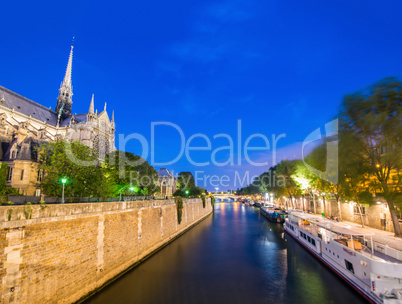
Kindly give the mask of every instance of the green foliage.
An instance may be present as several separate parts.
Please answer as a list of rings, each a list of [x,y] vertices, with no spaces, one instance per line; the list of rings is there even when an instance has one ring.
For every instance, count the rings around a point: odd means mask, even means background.
[[[194,186],[190,188],[185,188],[176,190],[173,196],[188,197],[199,197],[206,193],[206,190],[200,187]]]
[[[9,209],[8,212],[8,221],[10,221],[12,217],[13,209]]]
[[[213,210],[214,210],[215,198],[216,197],[212,196],[210,197],[211,201],[211,205]]]
[[[32,207],[28,205],[29,206],[24,206],[24,210],[23,211],[26,219],[31,219],[32,217],[32,211],[33,213]]]
[[[179,197],[179,196],[175,198],[176,207],[177,207],[178,224],[180,224],[182,220],[182,212],[184,207],[183,202],[183,201],[182,197]]]
[[[40,168],[44,170],[45,174],[41,186],[45,195],[61,196],[61,188],[62,190],[61,178],[66,177],[68,180],[65,186],[65,197],[97,196],[106,188],[103,182],[104,176],[97,160],[98,156],[92,149],[78,142],[68,143],[64,141],[57,141],[59,142],[48,143],[40,148]],[[92,165],[86,165],[85,162],[92,163]],[[76,159],[72,159],[71,154]]]
[[[201,196],[202,202],[203,204],[203,208],[206,208],[206,200],[205,196]]]
[[[194,177],[193,176],[191,172],[180,172],[177,179],[177,189],[173,194],[173,196],[188,197],[199,197],[205,194],[206,190],[202,188],[195,185]]]
[[[44,203],[44,202],[43,200],[43,204],[41,200],[40,205],[41,211],[43,211],[47,208],[49,207]]]
[[[402,135],[402,84],[394,78],[388,78],[377,83],[367,89],[345,97],[342,104],[340,114],[340,146],[347,150],[346,164],[354,174],[350,174],[355,178],[355,185],[369,187],[363,191],[369,191],[383,197],[387,201],[393,222],[396,235],[402,236],[402,232],[397,217],[398,198],[402,184],[402,146],[400,142]]]
[[[10,187],[7,184],[7,175],[8,167],[6,163],[1,163],[0,168],[0,196],[18,196],[20,195],[17,189]]]
[[[155,181],[158,179],[156,170],[147,162],[139,156],[129,152],[119,151],[115,151],[109,154],[102,165],[103,171],[107,179],[110,191],[114,193],[114,196],[125,195],[151,195],[160,190]],[[129,189],[134,187],[134,190]]]
[[[196,187],[194,178],[191,172],[181,172],[178,174],[177,183],[177,187],[179,190],[190,189]]]
[[[10,201],[6,201],[8,202],[4,202],[1,204],[5,206],[10,205],[14,205],[14,203]]]

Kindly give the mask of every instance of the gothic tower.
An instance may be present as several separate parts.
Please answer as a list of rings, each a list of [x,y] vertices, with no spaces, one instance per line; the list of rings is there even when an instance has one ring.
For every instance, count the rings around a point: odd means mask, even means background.
[[[56,108],[56,112],[58,116],[58,124],[62,120],[71,115],[72,99],[73,92],[72,91],[71,73],[72,69],[73,46],[71,46],[70,54],[64,79],[59,90],[59,94]]]

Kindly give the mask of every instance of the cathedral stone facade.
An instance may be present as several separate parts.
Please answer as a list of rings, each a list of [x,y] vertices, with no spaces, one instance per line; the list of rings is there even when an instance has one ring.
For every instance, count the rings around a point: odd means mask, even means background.
[[[8,165],[7,179],[10,186],[17,188],[21,194],[32,196],[32,195],[41,196],[40,183],[44,174],[38,168],[38,159],[37,148],[42,143],[55,141],[63,139],[71,141],[79,141],[88,146],[95,149],[99,154],[99,158],[103,159],[105,155],[115,150],[115,129],[114,112],[109,119],[105,103],[103,111],[98,113],[94,106],[94,94],[90,100],[88,113],[78,114],[72,114],[73,92],[71,73],[72,73],[73,46],[72,45],[64,79],[60,87],[55,110],[53,110],[0,86],[0,160]]]
[[[174,193],[176,190],[177,179],[174,177],[173,173],[169,172],[166,168],[161,168],[158,172],[158,180],[157,184],[160,188],[160,192],[156,195],[164,198],[167,197],[171,197]]]

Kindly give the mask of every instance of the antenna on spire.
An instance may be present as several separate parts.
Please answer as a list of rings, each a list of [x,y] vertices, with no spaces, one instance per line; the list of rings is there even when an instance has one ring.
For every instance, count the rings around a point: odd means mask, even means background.
[[[73,47],[75,36],[73,36],[71,46]]]

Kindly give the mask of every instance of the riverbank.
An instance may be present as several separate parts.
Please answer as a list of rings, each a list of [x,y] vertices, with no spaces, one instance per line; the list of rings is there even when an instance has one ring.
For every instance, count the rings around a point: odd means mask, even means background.
[[[124,202],[52,205],[47,207],[34,205],[22,207],[14,206],[0,207],[0,260],[2,264],[0,271],[0,303],[73,303],[91,293],[181,234],[211,213],[212,208],[208,198],[204,208],[201,199],[184,200],[182,222],[178,224],[177,209],[174,200],[138,202]]]

